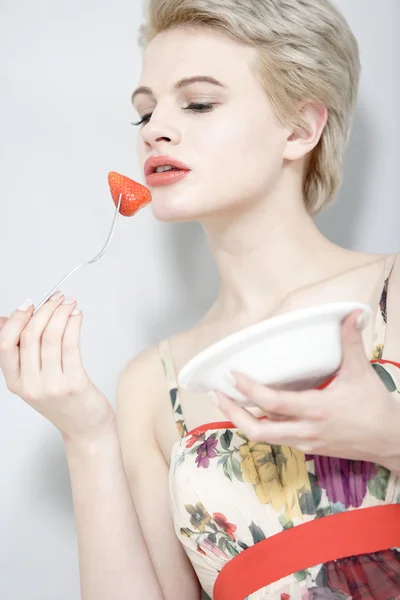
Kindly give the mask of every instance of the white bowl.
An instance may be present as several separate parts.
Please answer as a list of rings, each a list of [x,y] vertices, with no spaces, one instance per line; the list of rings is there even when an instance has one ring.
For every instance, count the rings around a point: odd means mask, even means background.
[[[274,388],[300,391],[318,387],[338,372],[342,359],[341,325],[345,317],[354,310],[361,309],[364,313],[366,327],[373,311],[367,305],[353,302],[340,302],[316,306],[291,312],[271,318],[241,330],[221,340],[199,353],[184,366],[178,376],[178,386],[194,392],[205,393],[215,389],[225,393],[243,406],[255,406],[225,380],[225,375],[229,370],[245,374],[254,381]]]

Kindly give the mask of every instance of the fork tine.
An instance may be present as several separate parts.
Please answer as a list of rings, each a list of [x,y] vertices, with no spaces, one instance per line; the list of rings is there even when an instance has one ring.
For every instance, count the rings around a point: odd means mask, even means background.
[[[111,242],[116,226],[117,220],[119,215],[119,211],[122,199],[122,194],[120,194],[119,201],[114,214],[112,225],[105,244],[102,250],[94,258],[89,261],[82,263],[74,268],[65,275],[61,281],[51,290],[34,310],[33,313],[34,315],[43,305],[59,288],[66,280],[66,279],[80,268],[87,265],[92,264],[100,259],[104,255],[108,248]]]

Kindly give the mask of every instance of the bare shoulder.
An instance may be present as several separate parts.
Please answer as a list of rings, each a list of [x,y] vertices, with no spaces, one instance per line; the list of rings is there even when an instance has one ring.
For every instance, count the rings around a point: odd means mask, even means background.
[[[119,377],[117,399],[117,417],[119,433],[122,446],[129,445],[131,449],[138,448],[144,442],[148,448],[151,444],[160,450],[167,464],[173,444],[179,439],[178,432],[174,421],[167,380],[164,370],[159,345],[158,343],[142,351],[128,362]]]
[[[165,392],[163,369],[158,346],[157,344],[147,348],[131,359],[124,368],[120,375],[118,385],[118,410],[124,410],[134,407],[136,411],[150,418],[156,407],[155,405],[159,396]]]

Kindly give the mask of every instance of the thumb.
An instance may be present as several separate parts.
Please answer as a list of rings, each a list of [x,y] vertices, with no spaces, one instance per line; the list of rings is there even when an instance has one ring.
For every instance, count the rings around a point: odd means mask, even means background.
[[[8,320],[8,317],[0,317],[0,331],[1,331]]]
[[[343,353],[343,357],[340,375],[347,379],[352,379],[360,374],[369,363],[364,347],[362,335],[362,330],[365,329],[367,322],[364,317],[364,311],[357,310],[353,312],[345,318],[342,324],[342,330],[341,334]]]

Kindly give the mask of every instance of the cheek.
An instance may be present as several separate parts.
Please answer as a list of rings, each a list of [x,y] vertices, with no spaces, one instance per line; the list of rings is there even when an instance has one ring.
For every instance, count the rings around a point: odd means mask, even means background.
[[[231,119],[226,126],[218,126],[207,138],[205,143],[208,148],[207,162],[214,180],[218,188],[228,194],[238,197],[263,193],[277,177],[281,169],[283,151],[285,146],[283,130],[270,123],[262,123],[257,119],[248,119],[244,122],[237,122],[233,128]]]
[[[136,146],[137,162],[141,170],[143,168],[145,160],[145,152],[144,143],[141,135],[140,132],[137,136],[136,141]]]

